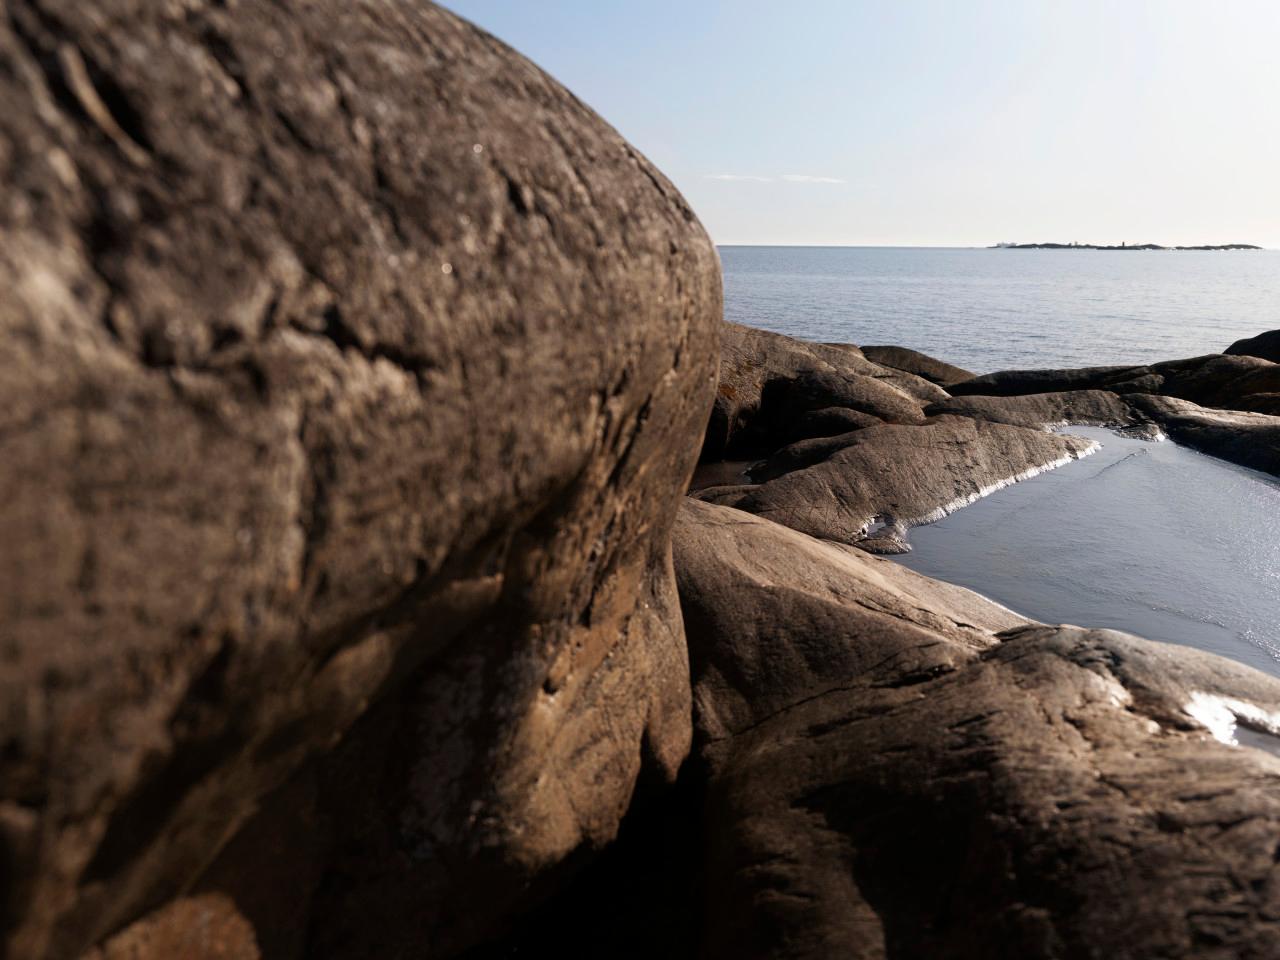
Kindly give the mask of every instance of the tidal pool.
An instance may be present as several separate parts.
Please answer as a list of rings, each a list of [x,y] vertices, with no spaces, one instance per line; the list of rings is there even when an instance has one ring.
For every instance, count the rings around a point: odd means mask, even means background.
[[[1103,446],[1093,455],[995,493],[939,521],[910,531],[913,552],[896,559],[920,573],[969,587],[1026,616],[1045,622],[1115,629],[1213,652],[1280,677],[1280,480],[1165,442],[1150,442],[1123,437],[1101,428],[1071,427],[1062,431],[1096,440]]]

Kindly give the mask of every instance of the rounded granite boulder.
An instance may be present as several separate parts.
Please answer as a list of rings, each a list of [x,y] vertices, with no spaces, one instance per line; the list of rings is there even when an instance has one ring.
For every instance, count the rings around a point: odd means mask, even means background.
[[[671,779],[690,744],[689,678],[667,535],[695,460],[714,390],[721,304],[718,256],[673,186],[599,117],[522,56],[446,11],[421,2],[231,4],[9,0],[0,24],[0,536],[1,853],[6,861],[2,937],[10,957],[75,957],[158,908],[163,918],[203,914],[172,899],[184,890],[244,912],[265,955],[447,955],[538,892],[548,871],[612,838],[641,775]]]

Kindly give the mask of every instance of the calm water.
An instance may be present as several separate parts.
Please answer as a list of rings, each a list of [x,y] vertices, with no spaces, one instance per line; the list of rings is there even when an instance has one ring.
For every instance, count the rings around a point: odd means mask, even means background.
[[[1237,339],[1280,327],[1280,251],[1202,252],[1186,251],[1142,252],[1003,250],[922,248],[721,247],[728,319],[806,339],[909,346],[980,373],[1009,368],[1099,365],[1171,359],[1221,351]]]
[[[1280,481],[1167,442],[1151,443],[1121,437],[1099,428],[1072,427],[1067,432],[1099,440],[1104,448],[1091,456],[996,493],[938,522],[911,530],[912,553],[899,558],[907,566],[927,575],[970,587],[1027,616],[1046,622],[1110,628],[1219,653],[1280,677]]]
[[[806,339],[907,345],[979,372],[1020,367],[1074,366],[1153,361],[1218,352],[1237,339],[1280,327],[1280,252],[1137,252],[968,250],[962,249],[721,247],[728,318]],[[1117,629],[1213,651],[1280,676],[1280,482],[1167,443],[1148,444],[1085,428],[1071,428],[1105,444],[1094,456],[1001,491],[935,524],[911,531],[915,551],[902,561],[922,573],[968,586],[1034,619]]]

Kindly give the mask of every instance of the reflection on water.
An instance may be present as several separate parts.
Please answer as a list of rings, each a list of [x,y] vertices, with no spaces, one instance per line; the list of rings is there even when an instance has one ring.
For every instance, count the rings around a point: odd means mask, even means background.
[[[1001,491],[938,522],[910,531],[915,552],[897,559],[920,573],[968,586],[1025,615],[1044,622],[1110,628],[1212,651],[1280,677],[1280,481],[1166,442],[1152,443],[1120,437],[1104,429],[1073,427],[1066,432],[1098,440],[1104,447],[1092,456]]]

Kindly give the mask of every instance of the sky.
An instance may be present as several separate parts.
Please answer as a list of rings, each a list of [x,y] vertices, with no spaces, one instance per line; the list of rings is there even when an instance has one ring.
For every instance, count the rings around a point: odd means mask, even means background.
[[[986,246],[1000,241],[1189,244],[1241,242],[1280,248],[1280,0],[968,0],[793,0],[787,3],[650,0],[453,0],[445,5],[511,44],[565,84],[651,159],[680,188],[718,244]]]

